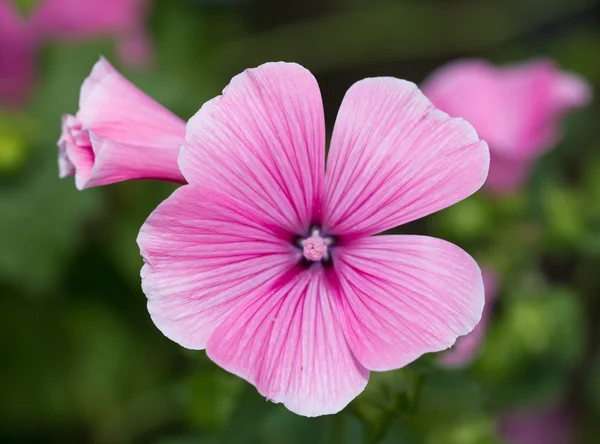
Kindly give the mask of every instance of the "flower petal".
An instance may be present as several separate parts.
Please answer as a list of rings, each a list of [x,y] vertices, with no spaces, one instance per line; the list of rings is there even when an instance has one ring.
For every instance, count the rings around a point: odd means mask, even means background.
[[[316,416],[335,413],[341,410],[365,388],[368,378],[368,371],[358,363],[346,344],[333,297],[328,288],[327,278],[321,267],[313,266],[291,277],[260,297],[242,304],[215,332],[211,338],[207,350],[209,357],[220,366],[254,384],[262,395],[275,402],[282,402],[291,411],[306,416]]]
[[[123,63],[126,63],[140,67],[146,67],[150,66],[153,59],[153,55],[152,44],[149,36],[143,31],[134,31],[122,36],[117,43],[119,56]]]
[[[309,230],[311,223],[317,223],[320,216],[324,163],[324,121],[322,101],[317,83],[311,73],[297,64],[283,63],[267,63],[255,69],[247,70],[233,79],[222,95],[206,103],[188,123],[186,140],[179,162],[185,178],[191,183],[204,185],[238,197],[258,211],[266,214],[276,223],[291,233],[304,234]]]
[[[111,162],[103,165],[112,171],[95,171],[101,168],[94,161],[94,170],[91,174],[92,178],[103,178],[85,186],[99,185],[127,179],[152,178],[186,183],[178,167],[177,160],[185,135],[185,122],[148,96],[117,72],[105,59],[101,57],[82,86],[80,101],[80,109],[77,115],[83,131],[89,131],[95,158],[106,158]],[[120,178],[109,178],[111,173],[117,171]]]
[[[339,292],[346,316],[346,340],[359,361],[368,369],[382,371],[403,367],[425,353],[440,351],[450,347],[459,336],[469,333],[480,320],[484,303],[484,291],[480,269],[472,258],[461,249],[443,240],[421,236],[392,235],[365,238],[337,248],[333,255],[334,265],[339,281]]]
[[[534,408],[520,408],[503,414],[498,420],[498,434],[506,442],[512,444],[567,444],[575,442],[577,420],[579,416],[567,405],[550,403]]]
[[[493,155],[490,165],[489,174],[484,187],[489,192],[495,194],[503,194],[518,190],[526,183],[534,166],[533,160],[525,160],[518,158],[507,157],[500,155]]]
[[[24,104],[31,91],[35,75],[35,56],[37,48],[37,39],[36,31],[20,16],[16,7],[9,1],[0,1],[0,105],[4,106],[19,107]]]
[[[254,300],[265,293],[300,260],[302,253],[290,243],[283,242],[262,225],[261,216],[253,214],[253,210],[240,204],[230,197],[199,187],[187,185],[178,189],[153,212],[142,227],[137,240],[146,265],[142,268],[142,288],[148,299],[148,308],[154,322],[166,336],[185,347],[193,349],[204,349],[213,331],[233,309],[246,300]]]
[[[537,59],[527,63],[505,67],[497,72],[501,83],[500,92],[502,99],[499,109],[503,112],[505,127],[495,131],[504,130],[507,138],[506,142],[494,148],[496,153],[510,157],[528,160],[552,147],[563,137],[560,121],[570,110],[584,106],[591,98],[591,88],[584,79],[574,74],[562,71],[551,59]]]
[[[587,104],[592,95],[590,86],[584,79],[574,74],[562,71],[551,59],[536,59],[525,63],[498,68],[483,60],[460,60],[443,67],[430,76],[423,84],[423,90],[436,106],[455,117],[463,117],[473,124],[479,134],[489,143],[493,153],[522,160],[528,160],[548,149],[561,137],[559,120],[567,111]]]
[[[38,32],[46,37],[77,40],[112,35],[120,36],[143,28],[150,2],[146,0],[104,0],[100,2],[95,0],[46,0],[38,2],[31,19],[32,25]]]
[[[103,81],[109,76],[115,74],[119,75],[117,70],[110,64],[107,59],[101,56],[99,60],[95,63],[89,76],[84,81],[80,90],[79,105],[80,109],[84,107],[86,102],[92,93],[98,86]]]
[[[69,146],[75,145],[75,140],[69,128],[74,125],[72,123],[75,119],[75,117],[70,115],[63,115],[62,120],[62,132],[59,140],[57,144],[59,148],[58,157],[59,177],[64,178],[74,176],[76,172],[76,169],[74,164],[67,152]]]
[[[148,145],[144,146],[121,143],[111,139],[100,137],[96,132],[90,132],[91,149],[87,151],[94,153],[90,157],[91,164],[89,169],[82,169],[82,180],[78,187],[80,189],[106,185],[122,181],[140,179],[156,180],[180,183],[186,183],[179,171],[174,169],[174,150]]]
[[[377,233],[422,217],[449,206],[467,197],[481,187],[487,175],[489,160],[489,154],[486,143],[480,140],[471,125],[461,119],[454,119],[434,108],[413,83],[393,78],[375,78],[361,81],[352,86],[347,93],[341,106],[334,130],[327,166],[324,205],[325,233],[350,237],[359,237]]]
[[[455,345],[448,351],[442,354],[440,358],[440,362],[447,367],[461,367],[466,365],[477,356],[482,346],[490,319],[497,294],[497,276],[490,270],[483,269],[482,274],[485,290],[485,304],[482,316],[480,321],[474,329],[467,335],[458,339]]]

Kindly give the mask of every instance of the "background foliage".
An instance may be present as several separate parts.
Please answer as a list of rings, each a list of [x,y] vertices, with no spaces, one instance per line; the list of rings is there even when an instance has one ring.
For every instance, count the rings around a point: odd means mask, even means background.
[[[516,409],[566,405],[575,419],[575,442],[594,443],[600,439],[600,147],[598,103],[567,118],[564,141],[539,162],[526,190],[496,199],[481,192],[462,203],[399,230],[431,234],[455,242],[501,275],[501,292],[482,355],[470,366],[460,371],[440,368],[434,356],[426,356],[402,370],[372,376],[367,390],[339,415],[310,419],[299,417],[261,398],[253,387],[213,365],[202,352],[188,352],[159,334],[147,313],[138,275],[142,264],[135,241],[137,231],[147,216],[175,187],[151,182],[132,182],[78,192],[71,181],[57,178],[56,150],[61,114],[76,111],[79,86],[101,53],[117,63],[111,39],[45,45],[39,56],[36,89],[26,108],[0,112],[0,442],[154,443],[161,444],[220,443],[322,443],[401,442],[407,444],[501,444],[498,426],[501,416]],[[436,67],[456,57],[480,56],[501,64],[543,55],[554,57],[564,68],[582,73],[596,88],[600,85],[600,2],[591,0],[402,1],[382,0],[155,0],[148,20],[155,53],[150,69],[119,68],[145,91],[186,120],[242,69],[272,60],[298,61],[316,74],[322,88],[329,131],[344,93],[352,83],[367,76],[390,75],[419,82]]]

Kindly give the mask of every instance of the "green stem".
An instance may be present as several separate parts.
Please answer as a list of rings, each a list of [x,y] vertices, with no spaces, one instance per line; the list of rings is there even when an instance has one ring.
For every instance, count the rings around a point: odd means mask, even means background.
[[[410,415],[414,415],[418,409],[422,392],[427,376],[421,373],[415,373],[414,381],[409,399],[403,398],[405,402],[401,402],[401,397],[399,393],[392,393],[389,405],[385,409],[385,413],[383,419],[373,431],[368,441],[371,444],[377,444],[383,440],[396,420],[401,419],[404,414]]]
[[[332,419],[331,426],[331,438],[330,442],[333,444],[342,444],[346,442],[345,440],[344,421],[343,413],[339,413],[334,415]]]
[[[426,375],[421,373],[417,373],[415,377],[415,382],[413,388],[412,399],[409,408],[409,414],[415,414],[418,409],[420,404],[423,386],[425,385]]]
[[[383,420],[379,426],[374,432],[372,436],[369,440],[369,444],[377,444],[381,442],[385,437],[396,419],[398,419],[398,414],[394,411],[388,410]]]

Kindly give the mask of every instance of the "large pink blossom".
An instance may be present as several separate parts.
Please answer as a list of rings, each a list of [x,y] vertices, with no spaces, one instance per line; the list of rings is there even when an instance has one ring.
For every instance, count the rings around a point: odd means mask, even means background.
[[[59,170],[61,178],[74,175],[77,188],[82,189],[132,179],[154,179],[186,183],[177,164],[178,153],[185,138],[185,122],[141,91],[114,69],[106,59],[101,58],[81,87],[79,110],[75,116],[67,115],[63,117],[62,134],[59,141]]]
[[[497,293],[497,277],[494,272],[489,269],[483,269],[482,273],[485,292],[485,304],[483,313],[480,321],[471,333],[461,338],[459,338],[453,348],[441,356],[441,363],[448,367],[461,367],[468,364],[476,357],[482,346],[496,297]]]
[[[491,191],[501,192],[513,190],[521,186],[527,178],[535,160],[559,141],[561,136],[560,119],[569,110],[583,106],[591,97],[590,87],[582,78],[572,73],[562,72],[551,60],[539,59],[527,63],[499,68],[480,60],[461,60],[439,69],[423,84],[423,90],[436,106],[453,116],[466,118],[489,144],[491,153],[490,173],[486,185]]]
[[[151,318],[166,336],[190,349],[205,349],[212,361],[255,385],[261,394],[299,414],[313,416],[338,412],[365,388],[370,370],[383,371],[402,367],[425,353],[446,349],[478,323],[484,302],[481,272],[473,259],[457,246],[432,237],[404,235],[371,236],[450,206],[475,192],[486,179],[489,157],[487,146],[465,120],[454,119],[434,108],[414,84],[394,78],[368,78],[353,85],[345,96],[336,121],[325,171],[325,127],[322,101],[317,83],[311,73],[297,64],[269,63],[235,76],[222,95],[206,103],[188,123],[179,163],[188,184],[178,189],[153,212],[140,231],[138,241],[145,263],[141,273]]]
[[[7,104],[11,106],[17,106],[22,104],[30,91],[34,78],[34,66],[36,46],[36,34],[33,30],[20,15],[10,0],[0,0],[0,104]]]
[[[136,63],[146,62],[150,54],[150,46],[145,29],[145,21],[148,9],[148,0],[42,0],[34,12],[32,19],[33,24],[40,34],[46,37],[68,40],[76,40],[107,36],[112,36],[116,37],[120,54],[125,62]]]

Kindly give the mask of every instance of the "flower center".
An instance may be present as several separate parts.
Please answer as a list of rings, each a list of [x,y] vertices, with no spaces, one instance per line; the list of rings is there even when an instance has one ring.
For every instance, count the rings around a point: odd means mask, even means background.
[[[307,239],[303,241],[303,253],[305,258],[314,261],[318,261],[322,259],[327,253],[327,246],[324,241],[323,238],[318,235],[316,236],[312,236]]]
[[[304,258],[310,261],[328,260],[329,256],[328,245],[332,244],[332,239],[321,235],[318,228],[313,228],[311,232],[311,236],[304,239],[300,240],[300,245],[303,251]]]

